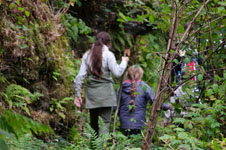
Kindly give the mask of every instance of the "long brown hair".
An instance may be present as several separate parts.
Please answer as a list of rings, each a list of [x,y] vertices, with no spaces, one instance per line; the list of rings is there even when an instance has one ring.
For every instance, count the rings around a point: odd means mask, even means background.
[[[102,31],[104,32],[99,32],[97,35],[93,45],[90,51],[91,68],[91,73],[99,78],[101,77],[102,73],[102,51],[103,45],[105,45],[109,47],[111,47],[111,39],[110,35],[106,32]]]

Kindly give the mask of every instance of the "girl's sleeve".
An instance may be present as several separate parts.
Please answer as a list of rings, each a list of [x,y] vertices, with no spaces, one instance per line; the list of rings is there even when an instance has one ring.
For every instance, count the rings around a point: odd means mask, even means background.
[[[150,101],[151,105],[152,104],[154,100],[155,92],[153,91],[149,85],[145,84],[142,86],[142,88],[145,94],[146,99]]]
[[[113,53],[111,52],[109,52],[108,55],[108,59],[107,61],[109,70],[117,77],[123,76],[122,75],[125,70],[127,66],[127,61],[122,61],[121,64],[117,64],[116,59]]]
[[[152,105],[154,100],[155,94],[155,93],[151,88],[149,85],[145,84],[143,85],[147,87],[143,87],[143,89],[147,89],[146,90],[145,94],[147,99],[151,101],[150,102]],[[161,109],[166,110],[170,109],[169,108],[169,105],[165,103],[163,103],[161,107]]]
[[[86,61],[87,53],[83,56],[82,61],[78,75],[76,76],[74,80],[75,96],[76,96],[80,97],[81,95],[81,89],[83,81],[87,73],[87,66],[85,62]]]

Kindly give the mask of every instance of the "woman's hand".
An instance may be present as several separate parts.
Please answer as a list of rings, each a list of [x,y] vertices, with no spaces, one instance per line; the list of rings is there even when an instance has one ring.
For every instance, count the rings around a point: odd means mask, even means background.
[[[129,57],[127,57],[123,56],[122,59],[122,61],[127,61],[128,62],[129,61]]]
[[[76,107],[80,108],[82,104],[82,98],[81,97],[77,97],[77,95],[74,99],[74,103],[76,106]]]

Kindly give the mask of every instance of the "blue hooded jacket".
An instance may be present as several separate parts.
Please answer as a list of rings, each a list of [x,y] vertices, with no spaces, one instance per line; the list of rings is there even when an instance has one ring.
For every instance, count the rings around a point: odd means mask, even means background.
[[[120,127],[123,129],[143,129],[144,125],[145,127],[146,117],[146,109],[147,103],[149,100],[152,105],[155,94],[151,87],[143,81],[137,81],[136,84],[136,92],[137,94],[135,100],[134,99],[135,105],[135,110],[131,112],[130,112],[129,108],[131,97],[131,90],[130,92],[131,86],[131,82],[127,81],[126,80],[123,84],[119,110]],[[167,104],[163,104],[161,108],[165,110],[169,109],[169,105]],[[117,94],[117,98],[119,93],[119,89],[118,87]]]

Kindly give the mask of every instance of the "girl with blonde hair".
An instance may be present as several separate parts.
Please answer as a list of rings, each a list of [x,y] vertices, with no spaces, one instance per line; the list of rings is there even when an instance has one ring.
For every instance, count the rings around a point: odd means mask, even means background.
[[[127,136],[133,134],[140,134],[142,129],[145,125],[146,119],[146,108],[148,100],[152,105],[153,102],[155,93],[154,92],[148,84],[143,81],[142,80],[143,75],[143,71],[141,67],[137,65],[130,66],[126,74],[126,77],[123,83],[122,88],[122,93],[120,101],[119,111],[120,127],[123,133]],[[170,104],[163,104],[161,108],[165,110],[172,109],[172,105]],[[117,92],[117,96],[118,96],[119,90],[118,88]]]

